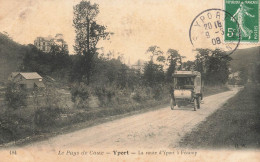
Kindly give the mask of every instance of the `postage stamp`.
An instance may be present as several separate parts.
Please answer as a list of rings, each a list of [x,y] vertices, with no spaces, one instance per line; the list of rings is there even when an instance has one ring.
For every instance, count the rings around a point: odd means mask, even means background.
[[[225,0],[225,11],[226,11],[232,14],[233,15],[229,19],[225,19],[225,41],[228,42],[238,41],[239,37],[239,31],[238,31],[240,28],[241,38],[240,42],[252,42],[254,43],[259,41],[259,0]],[[238,21],[239,26],[238,28],[237,23]]]

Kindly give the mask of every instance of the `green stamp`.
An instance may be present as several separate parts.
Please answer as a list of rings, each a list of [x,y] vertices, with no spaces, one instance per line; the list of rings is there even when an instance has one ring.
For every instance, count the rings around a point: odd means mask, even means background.
[[[224,38],[226,42],[233,42],[237,41],[244,42],[258,42],[259,40],[259,0],[225,0],[225,10],[233,16],[225,19],[225,34]],[[227,13],[226,16],[227,17]]]

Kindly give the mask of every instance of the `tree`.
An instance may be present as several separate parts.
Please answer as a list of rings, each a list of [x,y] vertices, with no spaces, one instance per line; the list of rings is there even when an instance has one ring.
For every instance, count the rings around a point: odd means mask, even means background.
[[[74,7],[74,15],[73,24],[75,28],[76,36],[75,44],[74,48],[77,54],[83,56],[83,64],[80,66],[84,66],[83,67],[82,75],[83,79],[86,74],[87,84],[89,84],[93,65],[93,58],[96,53],[97,49],[96,46],[98,42],[102,39],[106,39],[109,34],[110,33],[106,32],[106,27],[102,25],[100,25],[96,22],[96,18],[99,13],[99,8],[97,4],[96,3],[92,4],[88,1],[82,0],[80,3],[75,6]]]
[[[125,65],[123,64],[122,63],[118,72],[117,81],[117,85],[121,88],[125,88],[127,85],[128,77],[127,73],[128,71],[128,67]]]
[[[164,72],[162,66],[155,64],[151,61],[149,61],[149,62],[145,64],[143,77],[146,84],[149,84],[147,85],[152,86],[158,83],[160,83],[164,81]]]
[[[50,60],[47,62],[50,64],[51,72],[54,73],[55,77],[58,78],[62,78],[62,79],[66,78],[71,71],[72,63],[72,61],[69,55],[69,53],[67,49],[58,45],[52,45],[49,53],[47,53],[51,56],[45,55],[46,58],[47,56]]]
[[[202,78],[205,82],[205,84],[217,85],[218,84],[224,84],[227,82],[229,74],[229,69],[230,61],[233,59],[223,51],[219,49],[212,50],[208,49],[197,49],[198,53],[195,60],[196,70],[202,73]]]
[[[181,63],[182,63],[181,59],[181,55],[179,54],[177,50],[172,49],[168,49],[167,54],[168,55],[167,60],[167,64],[169,65],[167,70],[166,73],[166,80],[169,82],[173,81],[172,80],[172,75],[176,69],[176,66],[178,62]]]
[[[159,47],[155,45],[154,46],[150,46],[147,50],[147,51],[145,52],[150,54],[150,61],[154,62],[154,58],[156,55],[156,58],[157,56],[156,61],[160,62],[164,62],[165,61],[165,57],[163,55],[163,51],[161,51],[160,47]]]
[[[195,67],[195,62],[193,61],[185,61],[187,62],[183,62],[183,66],[185,70],[191,71],[192,70],[196,70],[194,69]]]
[[[198,52],[196,56],[195,65],[195,70],[201,72],[202,74],[207,72],[207,70],[209,63],[210,51],[209,49],[196,49],[197,53]]]

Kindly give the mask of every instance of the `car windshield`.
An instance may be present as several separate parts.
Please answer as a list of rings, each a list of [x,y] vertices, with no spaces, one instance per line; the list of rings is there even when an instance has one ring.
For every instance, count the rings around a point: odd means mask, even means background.
[[[174,78],[174,88],[179,89],[190,89],[194,88],[194,78],[192,77],[178,77]]]

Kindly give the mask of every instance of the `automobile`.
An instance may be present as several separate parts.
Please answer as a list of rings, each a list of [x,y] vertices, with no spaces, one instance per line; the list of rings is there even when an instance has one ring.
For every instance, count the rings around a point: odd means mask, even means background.
[[[196,71],[175,71],[173,74],[173,86],[171,89],[171,99],[170,103],[172,111],[175,107],[176,106],[180,107],[182,106],[193,105],[195,111],[200,108],[200,104],[202,99],[203,99],[202,88],[202,83],[201,76],[200,72]]]

